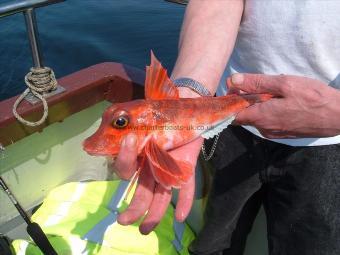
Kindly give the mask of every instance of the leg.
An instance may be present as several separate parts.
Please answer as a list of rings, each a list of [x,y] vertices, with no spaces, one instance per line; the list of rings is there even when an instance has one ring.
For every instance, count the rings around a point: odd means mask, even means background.
[[[254,193],[260,189],[261,185],[259,177],[259,171],[263,169],[262,158],[262,152],[261,145],[258,141],[252,134],[240,127],[230,127],[221,134],[220,139],[213,158],[213,162],[216,169],[211,192],[210,192],[206,212],[206,218],[204,227],[196,239],[189,248],[192,254],[203,255],[223,254],[223,250],[231,247],[232,236],[243,208],[248,200]],[[252,223],[250,224],[246,224],[241,227],[242,231],[237,231],[234,239],[239,242],[240,247],[234,247],[233,250],[241,250],[245,247],[243,241]],[[259,206],[255,207],[255,212],[248,211],[243,215],[248,217],[252,214],[257,214]],[[231,253],[231,248],[227,254],[240,254],[238,253]]]
[[[246,245],[248,235],[251,230],[256,217],[260,209],[263,202],[263,190],[262,188],[254,194],[246,203],[242,210],[240,215],[235,229],[232,235],[230,248],[224,250],[222,255],[243,255]]]
[[[269,149],[273,156],[270,160],[267,174],[268,178],[265,207],[267,213],[269,249],[271,255],[336,255],[340,254],[340,195],[339,191],[340,183],[340,145],[335,145],[311,147],[293,147],[269,144]]]

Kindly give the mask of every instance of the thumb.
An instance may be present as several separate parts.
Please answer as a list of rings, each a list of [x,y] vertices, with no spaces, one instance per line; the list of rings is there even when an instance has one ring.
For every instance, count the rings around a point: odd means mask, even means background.
[[[228,77],[226,83],[227,88],[227,92],[228,96],[230,94],[246,94],[246,92],[239,89],[235,86],[233,84],[231,80],[231,77]]]
[[[136,135],[129,133],[123,140],[121,144],[120,150],[114,165],[114,170],[120,178],[124,179],[128,179],[132,176],[135,171],[137,167],[137,158],[138,154],[137,139]]]
[[[285,96],[285,85],[282,79],[283,75],[275,76],[271,75],[257,74],[249,74],[245,73],[245,74],[238,73],[231,76],[231,85],[234,89],[238,89],[244,91],[248,93],[255,93],[253,94],[262,93],[269,93],[273,95],[280,96]]]

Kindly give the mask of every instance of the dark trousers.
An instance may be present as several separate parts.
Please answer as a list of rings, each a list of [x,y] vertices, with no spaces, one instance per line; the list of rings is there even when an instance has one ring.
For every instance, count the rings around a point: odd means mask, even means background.
[[[239,255],[243,254],[247,235],[262,203],[263,203],[267,218],[268,245],[270,255],[340,255],[340,145],[315,146],[311,147],[293,147],[276,143],[257,137],[241,127],[230,127],[221,134],[212,162],[215,168],[215,173],[212,187],[207,204],[205,225],[195,241],[191,244],[190,249],[191,254],[200,255]]]

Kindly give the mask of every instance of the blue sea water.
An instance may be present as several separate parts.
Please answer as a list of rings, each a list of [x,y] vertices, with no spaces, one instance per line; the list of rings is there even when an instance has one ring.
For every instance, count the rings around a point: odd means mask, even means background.
[[[37,9],[36,12],[44,61],[44,65],[53,68],[57,77],[61,77],[86,67],[102,62],[110,61],[123,63],[143,69],[150,59],[151,48],[170,72],[173,67],[177,53],[177,46],[180,29],[184,13],[184,6],[171,3],[161,0],[68,0],[60,3]],[[25,75],[32,65],[32,59],[25,28],[24,18],[22,14],[17,14],[0,19],[0,100],[19,94],[25,87],[23,80]]]

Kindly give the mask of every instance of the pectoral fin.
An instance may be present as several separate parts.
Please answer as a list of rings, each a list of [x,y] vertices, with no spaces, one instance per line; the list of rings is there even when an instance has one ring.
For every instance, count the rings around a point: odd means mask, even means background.
[[[176,188],[180,188],[182,184],[186,183],[193,174],[193,168],[189,162],[183,161],[178,161],[173,158],[168,152],[159,147],[152,137],[147,143],[144,148],[145,153],[147,162],[156,181],[160,183],[163,187],[167,189]]]

